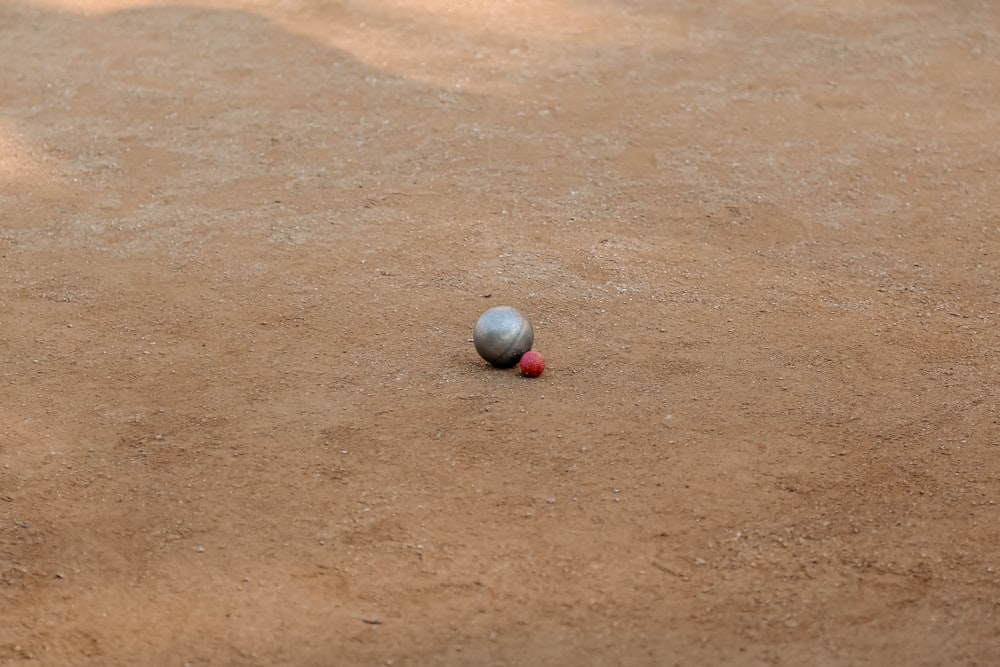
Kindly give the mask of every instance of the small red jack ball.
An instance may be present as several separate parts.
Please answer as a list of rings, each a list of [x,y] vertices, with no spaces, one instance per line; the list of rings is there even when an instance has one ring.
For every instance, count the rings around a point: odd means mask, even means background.
[[[545,368],[545,359],[540,353],[533,351],[528,351],[521,356],[519,363],[520,370],[523,375],[527,377],[537,377],[541,375]]]

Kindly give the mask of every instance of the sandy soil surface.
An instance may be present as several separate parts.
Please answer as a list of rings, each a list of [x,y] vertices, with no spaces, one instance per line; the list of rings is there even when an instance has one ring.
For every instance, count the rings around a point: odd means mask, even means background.
[[[996,665],[1000,630],[1000,7],[990,0],[743,1],[229,0],[156,4],[123,0],[4,0],[0,18],[0,665],[627,665]],[[530,316],[549,369],[538,380],[487,367],[469,341],[483,309],[514,304]]]

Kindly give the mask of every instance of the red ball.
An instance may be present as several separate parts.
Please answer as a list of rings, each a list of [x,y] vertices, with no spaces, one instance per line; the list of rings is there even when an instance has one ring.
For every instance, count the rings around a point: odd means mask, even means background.
[[[521,356],[519,363],[520,370],[523,375],[529,377],[537,377],[541,375],[545,368],[545,360],[543,356],[537,352],[533,351],[528,351]]]

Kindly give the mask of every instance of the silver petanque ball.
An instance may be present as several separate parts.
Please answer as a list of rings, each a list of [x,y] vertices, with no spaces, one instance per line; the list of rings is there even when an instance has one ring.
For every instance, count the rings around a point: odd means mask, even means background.
[[[534,340],[533,327],[528,319],[517,309],[507,306],[499,306],[488,309],[480,316],[473,333],[473,341],[476,349],[480,356],[495,367],[508,368],[517,364],[521,356],[532,348]]]

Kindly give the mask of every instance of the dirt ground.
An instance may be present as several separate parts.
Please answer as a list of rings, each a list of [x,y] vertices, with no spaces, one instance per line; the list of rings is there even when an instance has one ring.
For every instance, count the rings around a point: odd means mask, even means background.
[[[1000,6],[991,0],[659,0],[227,0],[162,4],[124,0],[2,0],[0,25],[0,664],[69,666],[570,665],[996,665],[1000,651],[1000,62]],[[480,312],[506,303],[531,316],[548,371],[535,381],[485,365],[469,341]]]

